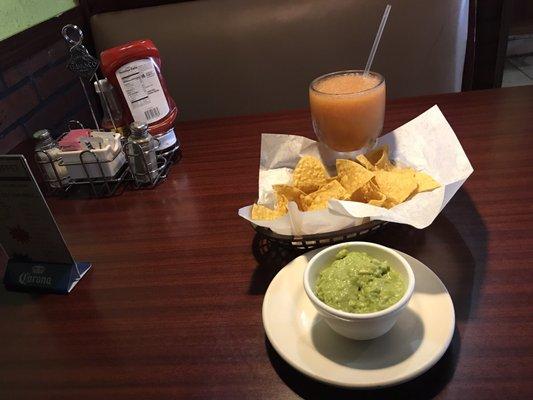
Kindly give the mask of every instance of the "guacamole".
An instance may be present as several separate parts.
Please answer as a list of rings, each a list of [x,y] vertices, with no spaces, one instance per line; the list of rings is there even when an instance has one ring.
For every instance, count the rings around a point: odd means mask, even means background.
[[[335,261],[320,272],[316,284],[316,294],[318,298],[328,305],[336,309],[352,313],[368,313],[382,310],[399,301],[406,291],[406,284],[400,274],[389,266],[386,261],[381,261],[371,257],[363,252],[348,251],[347,249],[342,249],[337,253]]]

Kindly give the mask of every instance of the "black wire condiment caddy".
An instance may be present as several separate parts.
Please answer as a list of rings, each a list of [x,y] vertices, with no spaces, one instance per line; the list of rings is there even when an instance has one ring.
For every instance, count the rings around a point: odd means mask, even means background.
[[[38,146],[35,151],[34,158],[43,178],[44,190],[49,195],[69,195],[80,189],[87,189],[91,197],[107,197],[119,194],[128,189],[152,189],[166,179],[170,166],[181,158],[181,152],[179,139],[171,146],[158,152],[159,142],[156,135],[153,139],[157,144],[150,149],[154,163],[147,163],[147,151],[138,144],[128,140],[114,119],[109,102],[105,95],[101,96],[102,110],[112,125],[106,132],[99,123],[95,109],[88,93],[87,86],[94,86],[100,94],[104,92],[98,73],[99,62],[88,51],[83,44],[83,32],[78,26],[69,24],[62,28],[61,33],[69,47],[70,57],[66,67],[78,76],[95,128],[90,130],[90,136],[102,134],[112,135],[105,148],[96,148],[86,141],[84,146],[73,151],[61,149],[56,143],[61,141],[71,130],[74,123],[78,128],[85,129],[79,121],[69,121],[67,130],[54,140],[46,130],[40,131],[47,135],[47,146]]]

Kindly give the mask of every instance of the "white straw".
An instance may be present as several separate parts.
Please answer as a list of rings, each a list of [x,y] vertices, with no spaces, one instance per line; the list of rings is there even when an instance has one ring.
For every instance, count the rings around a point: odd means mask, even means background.
[[[392,5],[388,4],[385,9],[380,25],[375,38],[371,51],[368,58],[364,72],[364,75],[367,75],[370,69],[374,59],[379,43],[389,15]]]

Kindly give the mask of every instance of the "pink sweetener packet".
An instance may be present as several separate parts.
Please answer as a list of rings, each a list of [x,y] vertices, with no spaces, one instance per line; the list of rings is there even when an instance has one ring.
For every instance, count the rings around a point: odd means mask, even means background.
[[[59,145],[63,150],[68,151],[77,151],[82,149],[80,142],[80,138],[89,137],[91,130],[89,129],[72,129],[59,141]]]

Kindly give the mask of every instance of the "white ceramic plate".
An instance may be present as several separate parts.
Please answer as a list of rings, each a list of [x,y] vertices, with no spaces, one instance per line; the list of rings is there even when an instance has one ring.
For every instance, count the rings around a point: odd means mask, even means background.
[[[413,269],[416,283],[412,298],[394,327],[384,336],[368,341],[356,341],[345,338],[333,332],[319,316],[304,292],[303,283],[303,273],[308,261],[318,251],[313,251],[295,259],[280,271],[272,281],[264,297],[262,313],[264,327],[269,341],[281,357],[299,371],[315,379],[332,385],[355,388],[372,388],[390,386],[415,378],[433,366],[442,356],[448,347],[453,335],[455,324],[454,306],[447,290],[441,281],[428,267],[407,254],[400,252]]]

